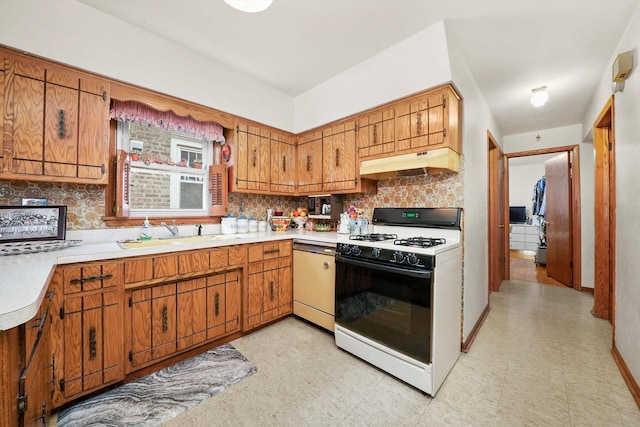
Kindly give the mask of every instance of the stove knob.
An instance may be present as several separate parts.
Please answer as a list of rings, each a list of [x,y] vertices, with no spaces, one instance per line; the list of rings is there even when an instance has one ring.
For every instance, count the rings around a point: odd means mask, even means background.
[[[359,256],[362,252],[360,247],[358,246],[352,246],[351,249],[351,254],[357,256]]]
[[[404,252],[397,251],[393,253],[392,259],[391,261],[396,263],[398,264],[402,264],[404,261],[405,257],[403,253]]]
[[[375,258],[379,258],[381,254],[381,250],[378,248],[373,248],[372,251],[372,256]]]
[[[407,261],[409,265],[416,265],[418,264],[420,260],[419,259],[415,253],[410,253],[407,257]]]

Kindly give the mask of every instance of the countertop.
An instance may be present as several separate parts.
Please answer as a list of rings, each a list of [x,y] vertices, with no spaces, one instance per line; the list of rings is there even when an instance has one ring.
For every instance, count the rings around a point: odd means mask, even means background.
[[[340,235],[334,232],[318,232],[298,230],[291,230],[284,232],[264,232],[237,234],[235,239],[225,240],[206,240],[195,242],[182,242],[177,238],[172,244],[161,246],[148,246],[139,248],[123,249],[115,239],[130,238],[126,235],[110,230],[101,230],[90,233],[68,233],[67,238],[84,240],[81,245],[49,252],[7,256],[0,256],[0,331],[10,329],[28,321],[35,316],[45,296],[50,279],[56,265],[61,265],[82,262],[105,260],[182,251],[249,243],[255,243],[288,239],[301,239],[332,243],[349,239],[349,235]],[[81,239],[90,235],[90,240]]]

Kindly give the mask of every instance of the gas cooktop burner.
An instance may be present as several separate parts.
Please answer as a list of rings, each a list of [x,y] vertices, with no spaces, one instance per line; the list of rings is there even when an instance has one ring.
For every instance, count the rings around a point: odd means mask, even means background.
[[[393,245],[395,245],[426,248],[441,245],[446,243],[446,240],[443,238],[437,238],[415,237],[410,237],[410,238],[395,240]]]
[[[375,234],[355,235],[351,235],[349,240],[370,241],[381,241],[394,239],[398,239],[398,236],[395,234],[385,234],[373,233]]]

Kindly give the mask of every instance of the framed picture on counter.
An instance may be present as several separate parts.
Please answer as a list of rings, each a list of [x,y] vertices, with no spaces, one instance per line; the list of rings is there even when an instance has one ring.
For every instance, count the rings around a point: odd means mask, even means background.
[[[64,240],[66,236],[66,206],[0,206],[0,243],[11,242],[22,242],[44,240]]]

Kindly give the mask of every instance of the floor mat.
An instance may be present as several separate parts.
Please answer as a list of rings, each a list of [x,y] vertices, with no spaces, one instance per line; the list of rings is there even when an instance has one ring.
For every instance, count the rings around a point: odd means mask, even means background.
[[[59,412],[57,423],[58,427],[83,426],[157,426],[218,393],[257,371],[257,368],[230,344],[225,344],[219,347],[161,370],[155,373],[106,392]]]

